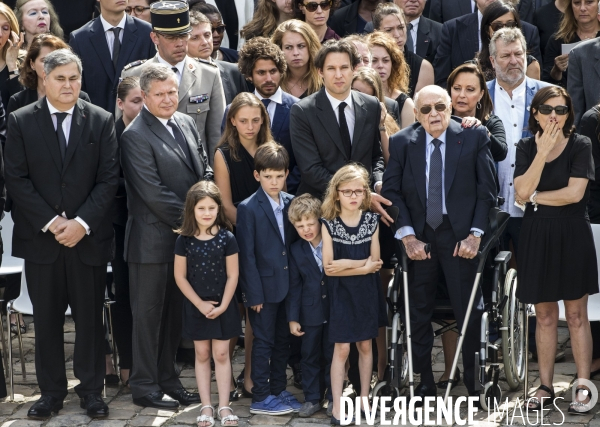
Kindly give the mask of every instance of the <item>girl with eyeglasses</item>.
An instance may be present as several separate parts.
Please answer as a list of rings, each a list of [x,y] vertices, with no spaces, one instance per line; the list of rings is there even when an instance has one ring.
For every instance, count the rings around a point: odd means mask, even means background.
[[[270,38],[278,25],[294,17],[293,0],[259,0],[257,7],[252,20],[241,30],[241,35],[247,41],[255,37],[260,36]]]
[[[332,39],[339,40],[340,36],[332,29],[327,25],[330,15],[339,5],[339,0],[294,0],[296,18],[305,22],[314,30],[321,43]]]
[[[492,37],[495,32],[505,27],[521,29],[521,22],[518,13],[514,7],[509,3],[500,0],[487,5],[483,13],[480,29],[481,45],[481,51],[477,54],[476,59],[484,74],[486,81],[494,80],[495,76],[495,72],[490,60],[489,45]],[[527,54],[527,65],[526,76],[538,80],[540,79],[540,65],[534,56]]]
[[[544,55],[543,80],[567,88],[567,79],[568,53],[562,55],[562,44],[568,44],[595,38],[600,36],[600,23],[598,19],[599,6],[597,0],[571,0],[569,5],[565,10],[557,32],[550,38],[547,44]]]

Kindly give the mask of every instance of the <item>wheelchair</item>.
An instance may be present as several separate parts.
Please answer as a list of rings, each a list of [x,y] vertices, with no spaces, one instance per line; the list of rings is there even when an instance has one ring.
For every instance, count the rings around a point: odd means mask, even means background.
[[[526,307],[516,299],[517,279],[516,270],[508,268],[511,252],[498,250],[498,242],[506,227],[509,214],[494,207],[489,214],[490,225],[480,246],[479,259],[476,277],[467,311],[469,317],[477,288],[483,275],[489,285],[490,291],[484,293],[485,308],[481,318],[480,333],[481,346],[475,357],[475,376],[477,380],[474,388],[479,392],[479,402],[482,409],[493,408],[493,399],[499,406],[502,399],[502,391],[498,383],[502,364],[509,388],[515,391],[523,382],[525,377],[527,353],[526,342],[526,324],[527,318]],[[394,279],[388,289],[387,302],[390,325],[387,330],[388,342],[388,363],[383,379],[373,389],[372,396],[390,396],[394,398],[401,396],[408,385],[410,397],[414,397],[414,383],[413,379],[410,324],[408,312],[408,276],[409,260],[400,241],[400,262],[393,260],[396,265]],[[457,330],[456,322],[451,322],[443,319],[454,313],[448,299],[438,300],[437,297],[432,322],[440,326],[434,332],[434,336],[438,336],[449,330]],[[463,330],[459,332],[459,341],[444,399],[448,397],[451,390],[468,318],[466,317]],[[397,210],[391,209],[388,212],[395,221],[397,217]],[[495,255],[493,259],[489,256],[492,251]],[[498,360],[502,351],[502,363]]]

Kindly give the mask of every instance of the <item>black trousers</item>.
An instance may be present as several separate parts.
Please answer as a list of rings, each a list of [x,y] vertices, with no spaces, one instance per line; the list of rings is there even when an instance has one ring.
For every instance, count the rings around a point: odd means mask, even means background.
[[[329,340],[329,324],[325,323],[317,326],[301,326],[304,333],[302,337],[301,352],[302,358],[301,362],[303,377],[302,386],[306,402],[318,403],[323,396],[325,389],[328,389],[328,399],[332,402],[330,372],[332,361],[334,346]]]
[[[290,351],[289,346],[290,332],[286,315],[285,302],[276,303],[264,303],[259,314],[252,309],[248,310],[249,318],[254,334],[254,339],[252,349],[251,371],[253,401],[260,402],[266,399],[270,395],[278,395],[286,388],[287,382],[286,369]]]
[[[176,353],[181,338],[182,326],[182,312],[183,296],[176,284],[174,277],[173,263],[161,263],[151,264],[129,263],[130,295],[133,320],[132,350],[133,360],[130,382],[133,398],[140,398],[157,391],[170,392],[182,387],[175,364]]]
[[[112,308],[113,324],[116,345],[119,353],[119,365],[121,369],[131,369],[132,365],[132,336],[133,320],[131,308],[129,286],[129,271],[128,266],[123,257],[124,247],[125,227],[117,224],[113,224],[115,235],[115,254],[114,258],[111,262],[115,287],[114,296],[115,303]]]
[[[35,320],[35,362],[37,379],[42,395],[49,395],[63,401],[67,394],[67,380],[65,368],[64,339],[65,310],[70,306],[76,330],[73,364],[74,375],[81,381],[74,389],[80,397],[90,394],[99,394],[103,390],[105,371],[103,313],[106,271],[106,265],[97,267],[85,265],[80,261],[76,248],[61,247],[58,258],[53,264],[38,264],[25,260],[25,272],[27,280],[28,291],[32,302]]]
[[[423,241],[431,244],[431,259],[411,262],[408,272],[413,359],[414,371],[421,374],[422,382],[431,384],[434,380],[432,370],[432,348],[434,339],[431,323],[432,314],[435,304],[435,297],[439,279],[440,268],[445,276],[451,303],[457,321],[458,329],[462,328],[477,269],[477,259],[469,260],[453,255],[456,244],[467,236],[455,236],[448,218],[445,214],[442,223],[435,231],[426,224]],[[480,285],[476,295],[462,349],[464,382],[470,394],[474,393],[475,378],[474,373],[475,352],[478,352],[479,342],[480,322],[483,309],[483,300]]]

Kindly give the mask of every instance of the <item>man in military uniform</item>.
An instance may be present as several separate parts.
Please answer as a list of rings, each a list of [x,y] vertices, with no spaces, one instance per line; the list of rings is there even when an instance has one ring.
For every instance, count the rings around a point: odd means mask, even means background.
[[[225,106],[225,98],[219,70],[217,66],[210,63],[197,61],[187,55],[187,44],[191,28],[189,24],[189,8],[187,2],[177,1],[161,1],[152,4],[150,10],[153,31],[150,36],[158,51],[154,58],[146,61],[136,61],[124,67],[121,78],[132,76],[140,76],[142,72],[149,64],[160,63],[167,65],[174,71],[179,81],[179,102],[178,111],[188,115],[194,119],[202,142],[209,156],[209,161],[212,166],[214,153],[221,135],[220,128]],[[122,113],[117,108],[114,115],[118,119]]]

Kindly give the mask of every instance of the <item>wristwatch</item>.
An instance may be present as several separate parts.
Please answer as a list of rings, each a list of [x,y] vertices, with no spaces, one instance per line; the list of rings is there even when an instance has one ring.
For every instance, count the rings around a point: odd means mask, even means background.
[[[483,233],[474,230],[470,232],[470,234],[477,238],[481,238],[483,234]]]

